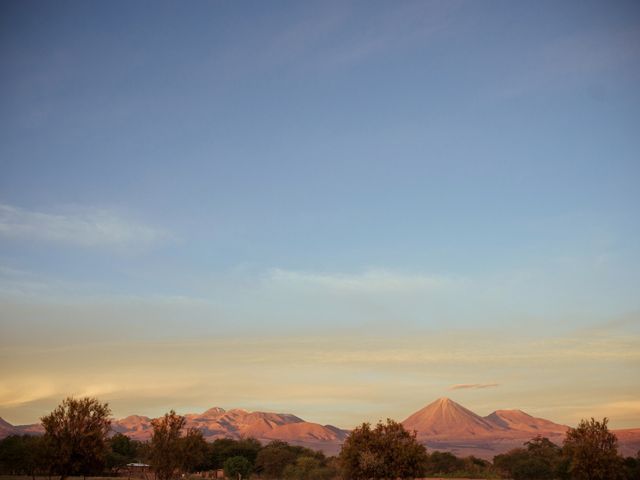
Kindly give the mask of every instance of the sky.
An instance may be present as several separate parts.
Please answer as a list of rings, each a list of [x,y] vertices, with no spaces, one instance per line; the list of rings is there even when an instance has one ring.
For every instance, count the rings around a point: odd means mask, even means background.
[[[574,426],[581,418],[609,416],[613,428],[640,427],[640,6],[634,1],[444,1],[42,2],[6,0],[0,3],[0,416],[13,424],[36,422],[68,395],[94,395],[109,403],[115,415],[201,412],[213,406],[294,413],[307,420],[346,428],[388,417],[399,420],[444,395],[483,415],[500,408],[513,408]]]

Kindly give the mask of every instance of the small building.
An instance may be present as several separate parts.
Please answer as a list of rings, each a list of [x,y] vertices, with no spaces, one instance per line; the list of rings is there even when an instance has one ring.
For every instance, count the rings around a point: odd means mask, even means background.
[[[127,464],[128,476],[129,479],[134,478],[139,478],[147,480],[148,479],[147,474],[150,473],[150,465],[137,462]]]

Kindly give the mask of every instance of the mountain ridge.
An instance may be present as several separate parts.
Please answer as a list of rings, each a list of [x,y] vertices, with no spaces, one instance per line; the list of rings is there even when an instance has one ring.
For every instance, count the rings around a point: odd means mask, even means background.
[[[488,415],[481,416],[446,397],[442,397],[410,415],[401,423],[410,431],[415,430],[418,440],[432,450],[448,451],[460,456],[473,455],[487,459],[521,445],[539,434],[556,443],[561,443],[569,427],[546,419],[534,417],[521,410],[496,410]],[[330,455],[338,453],[349,431],[335,426],[309,422],[291,413],[253,412],[242,409],[226,409],[213,407],[201,413],[185,413],[186,428],[194,427],[201,430],[206,440],[211,441],[220,438],[239,438],[253,437],[264,443],[278,440],[323,451]],[[112,420],[112,430],[126,435],[137,440],[149,440],[152,434],[152,418],[141,415],[130,415],[124,418]],[[634,455],[640,448],[640,428],[612,430],[619,438],[620,450],[623,455]],[[0,417],[0,438],[13,434],[41,434],[43,430],[40,424],[14,426]]]
[[[401,423],[409,430],[415,430],[419,439],[439,437],[443,436],[452,437],[458,436],[465,437],[475,437],[491,435],[502,428],[469,410],[448,398],[442,397],[411,415]]]

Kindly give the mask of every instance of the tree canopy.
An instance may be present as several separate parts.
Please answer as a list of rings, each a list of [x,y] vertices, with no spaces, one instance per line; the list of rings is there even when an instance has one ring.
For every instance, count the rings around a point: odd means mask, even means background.
[[[340,463],[345,477],[354,480],[379,479],[416,478],[424,475],[427,458],[426,448],[417,441],[415,432],[410,434],[400,423],[388,419],[386,424],[379,422],[373,430],[369,424],[365,423],[353,430],[344,443],[339,456]]]
[[[98,472],[104,467],[107,444],[107,436],[110,430],[110,418],[111,412],[107,403],[102,403],[95,398],[87,397],[78,399],[69,396],[53,411],[48,415],[40,419],[45,430],[45,440],[53,454],[53,469],[59,473],[62,479],[73,474],[86,474]]]
[[[185,424],[185,418],[179,415],[173,410],[160,418],[152,420],[153,432],[150,447],[150,458],[155,472],[159,480],[167,480],[171,477],[175,470],[181,467],[183,462],[182,453],[180,447],[180,442],[181,432]]]
[[[248,478],[251,473],[252,466],[249,460],[243,456],[235,456],[227,459],[224,463],[224,472],[226,477],[230,479],[235,479],[242,480],[242,478]]]
[[[618,455],[617,447],[618,443],[617,437],[607,429],[608,420],[606,416],[601,422],[594,419],[582,420],[577,428],[569,428],[563,446],[563,452],[569,463],[568,468],[572,479],[581,480],[615,480],[623,473],[622,460]]]
[[[135,461],[140,449],[140,442],[131,439],[127,436],[121,433],[117,433],[110,438],[108,443],[110,447],[106,457],[106,466],[109,470],[117,472],[119,470],[127,466],[127,464]]]
[[[538,436],[524,444],[525,448],[517,448],[503,454],[498,455],[494,457],[494,465],[499,471],[515,480],[547,479],[562,478],[566,477],[566,471],[565,460],[562,456],[562,449],[545,437]]]

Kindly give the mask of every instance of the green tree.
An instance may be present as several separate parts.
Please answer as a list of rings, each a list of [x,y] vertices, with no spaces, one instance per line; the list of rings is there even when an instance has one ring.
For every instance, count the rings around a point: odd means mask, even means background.
[[[269,479],[281,478],[285,468],[289,465],[294,463],[299,454],[295,449],[285,442],[279,441],[273,441],[261,449],[258,453],[255,465],[256,471],[262,476]]]
[[[167,480],[171,478],[176,470],[183,466],[183,455],[181,439],[181,433],[186,421],[184,417],[176,414],[175,410],[172,410],[160,418],[152,420],[153,433],[150,444],[150,460],[157,477],[160,480]]]
[[[230,479],[235,479],[242,480],[243,478],[247,478],[251,475],[252,466],[249,460],[243,456],[235,456],[227,459],[224,463],[224,472],[226,477]]]
[[[449,452],[433,451],[428,457],[426,465],[426,473],[430,475],[434,475],[451,474],[464,468],[464,461]]]
[[[243,456],[250,462],[252,466],[255,464],[258,454],[262,448],[261,442],[253,438],[245,438],[237,440],[225,438],[223,439],[217,439],[210,445],[209,452],[209,463],[211,467],[216,469],[223,468],[225,460],[235,456]]]
[[[554,479],[562,476],[561,469],[563,464],[562,449],[545,437],[538,436],[524,444],[526,448],[518,448],[494,457],[494,466],[504,474],[509,476],[516,480],[531,480]]]
[[[0,473],[14,475],[28,475],[34,477],[38,473],[48,471],[47,465],[48,457],[45,450],[45,442],[43,436],[23,435],[12,435],[0,441]]]
[[[10,435],[0,441],[0,472],[9,475],[15,475],[24,474],[23,469],[26,452],[23,436],[15,435]]]
[[[189,428],[185,436],[180,439],[180,448],[182,456],[182,463],[181,467],[184,471],[189,472],[203,469],[208,465],[205,465],[207,460],[208,446],[201,431],[195,428]]]
[[[68,397],[53,411],[48,415],[40,419],[45,430],[45,440],[52,450],[55,459],[52,467],[63,479],[72,474],[86,474],[100,471],[104,465],[107,448],[107,436],[110,430],[110,418],[111,412],[107,403],[102,403],[95,398],[89,397],[77,399]]]
[[[133,462],[137,459],[140,442],[131,439],[127,436],[117,432],[109,441],[109,450],[106,459],[106,467],[110,470],[117,472],[129,463]]]
[[[636,480],[640,479],[640,450],[636,456],[637,457],[626,457],[623,462],[623,470],[624,474],[623,476],[625,480]]]
[[[470,455],[472,456],[465,457],[461,459],[463,464],[463,468],[455,473],[461,476],[476,477],[484,477],[488,474],[492,472],[492,464],[489,462],[480,458]]]
[[[606,416],[601,423],[593,418],[588,421],[583,419],[577,428],[569,428],[563,446],[563,453],[568,460],[568,468],[571,478],[577,480],[613,480],[619,478],[622,471],[622,459],[618,456],[617,447],[618,442],[616,436],[607,429],[608,420]]]
[[[424,476],[427,459],[427,455],[425,447],[417,442],[415,431],[412,435],[400,424],[388,418],[386,425],[379,422],[373,430],[369,423],[364,423],[352,431],[345,441],[341,450],[339,458],[343,476],[353,480],[380,479],[415,478]]]
[[[307,455],[298,457],[294,463],[286,466],[283,473],[283,477],[287,480],[330,480],[336,476],[336,472],[325,464],[318,456],[305,456]]]

